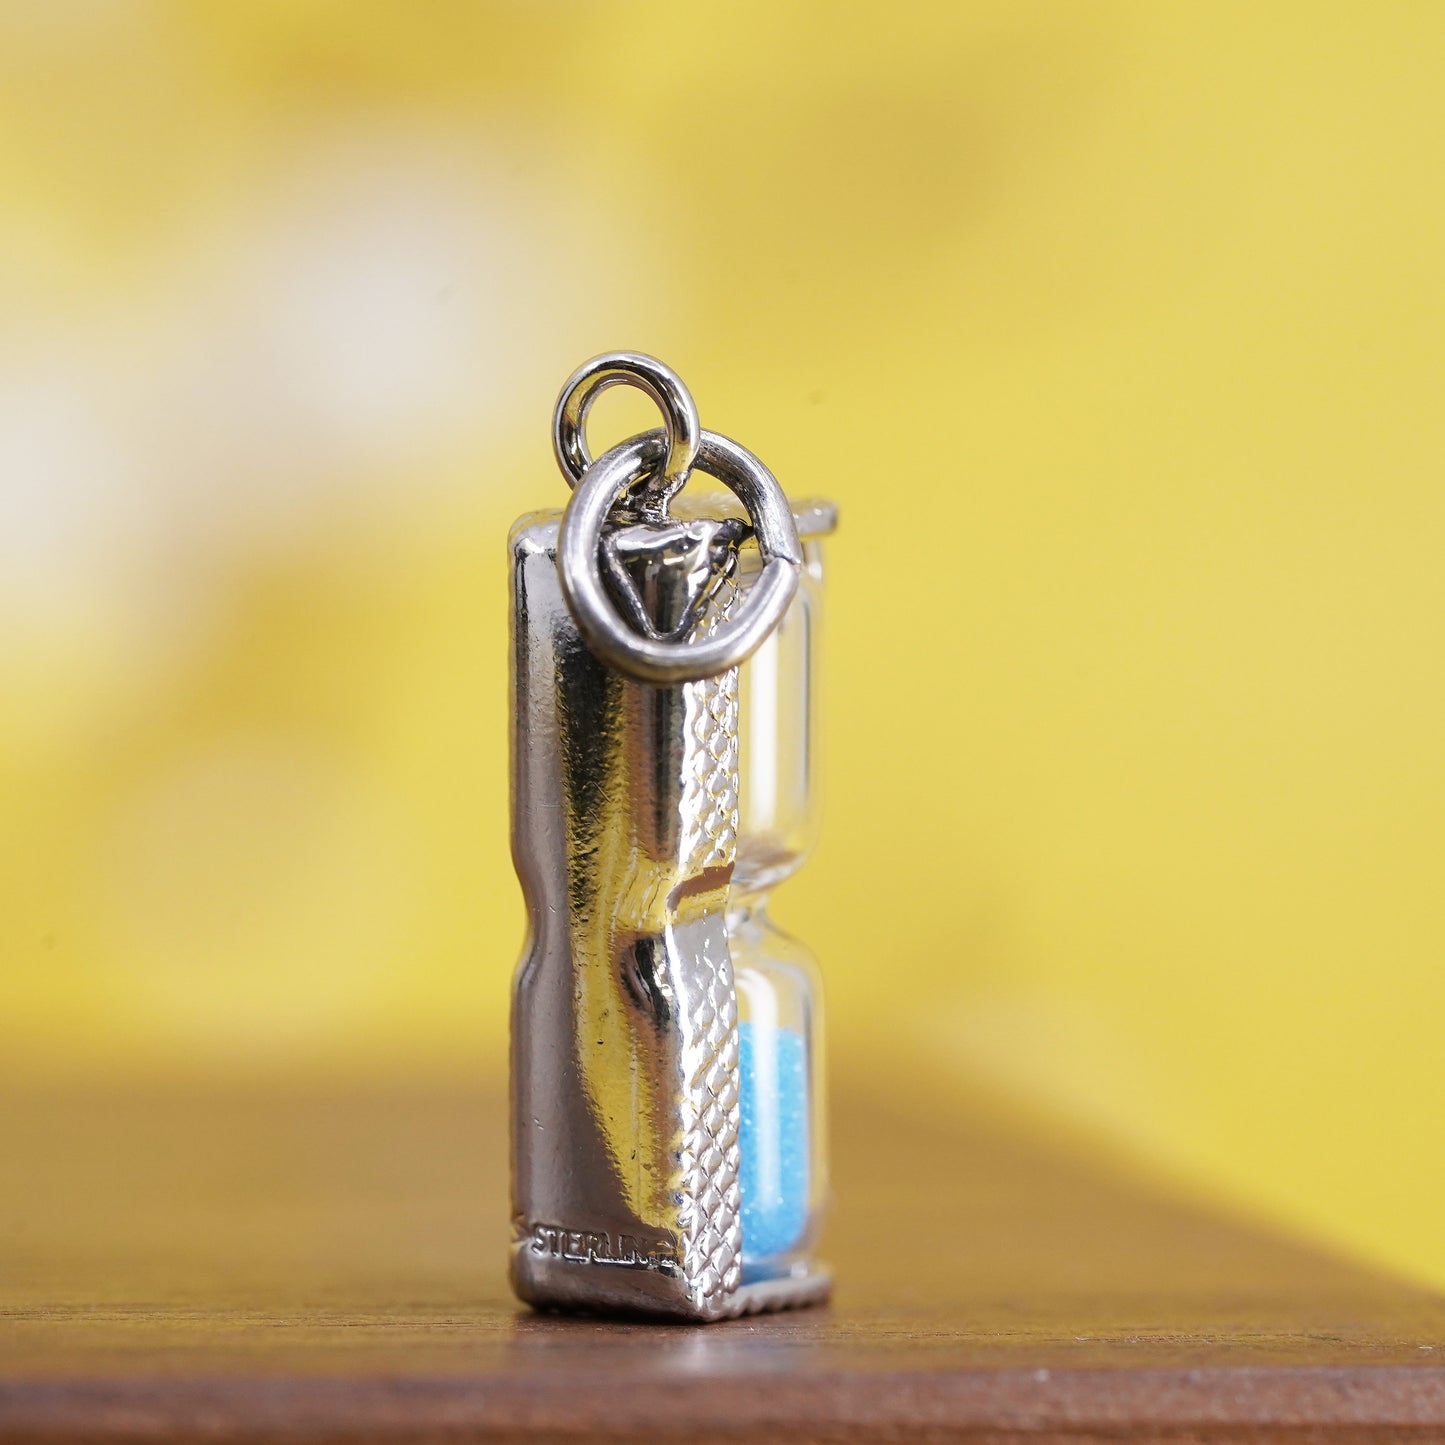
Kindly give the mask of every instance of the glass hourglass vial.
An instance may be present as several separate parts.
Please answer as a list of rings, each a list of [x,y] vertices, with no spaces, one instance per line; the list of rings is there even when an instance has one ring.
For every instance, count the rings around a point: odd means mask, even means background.
[[[816,665],[822,591],[821,540],[835,525],[834,509],[828,504],[805,504],[795,510],[806,563],[797,595],[778,628],[739,671],[739,836],[727,914],[728,945],[736,983],[740,1057],[741,1218],[744,1283],[803,1270],[821,1226],[828,1190],[821,985],[810,950],[776,926],[767,913],[770,894],[804,862],[817,830],[815,714]],[[743,586],[760,565],[754,549],[746,549],[739,561]]]

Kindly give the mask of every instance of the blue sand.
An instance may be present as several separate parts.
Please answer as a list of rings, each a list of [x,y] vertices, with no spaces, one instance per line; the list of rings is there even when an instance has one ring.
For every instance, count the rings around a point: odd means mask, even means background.
[[[740,1062],[740,1165],[741,1219],[744,1260],[756,1263],[789,1250],[799,1241],[807,1222],[809,1177],[809,1106],[806,1051],[800,1032],[744,1021],[739,1024]]]

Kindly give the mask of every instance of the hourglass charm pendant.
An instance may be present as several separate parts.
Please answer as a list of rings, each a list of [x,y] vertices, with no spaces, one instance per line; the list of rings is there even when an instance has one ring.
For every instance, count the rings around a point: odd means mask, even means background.
[[[512,1287],[537,1307],[713,1319],[822,1301],[830,1281],[811,1255],[826,1194],[819,1001],[811,958],[767,922],[763,896],[800,864],[812,837],[811,677],[821,576],[819,539],[834,526],[831,505],[792,507],[762,463],[731,440],[700,429],[692,399],[675,373],[649,357],[619,352],[588,362],[564,387],[553,419],[557,459],[575,491],[567,510],[524,516],[512,531],[512,837],[531,927],[512,990]],[[590,460],[583,430],[592,401],[608,385],[638,385],[659,404],[666,424]],[[695,468],[732,490],[745,510],[671,502]]]

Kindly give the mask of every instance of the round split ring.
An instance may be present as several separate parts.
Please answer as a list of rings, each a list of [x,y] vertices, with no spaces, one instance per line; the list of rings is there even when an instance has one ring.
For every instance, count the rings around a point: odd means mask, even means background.
[[[661,409],[668,446],[662,466],[643,486],[641,499],[645,511],[661,515],[672,496],[683,486],[697,459],[702,434],[697,408],[686,385],[669,366],[643,353],[613,352],[594,357],[571,375],[558,397],[553,419],[553,439],[555,456],[570,486],[575,488],[593,463],[585,435],[586,420],[595,401],[606,389],[626,383],[645,392]]]
[[[618,670],[653,684],[692,682],[724,672],[751,656],[781,621],[796,592],[803,558],[790,503],[769,470],[751,453],[727,437],[701,430],[693,464],[732,490],[750,516],[764,562],[762,573],[744,594],[737,610],[701,641],[669,642],[642,636],[621,618],[606,590],[597,564],[604,525],[614,505],[646,476],[655,473],[672,451],[670,440],[656,431],[625,440],[585,468],[562,519],[558,545],[558,563],[563,594],[591,650]]]

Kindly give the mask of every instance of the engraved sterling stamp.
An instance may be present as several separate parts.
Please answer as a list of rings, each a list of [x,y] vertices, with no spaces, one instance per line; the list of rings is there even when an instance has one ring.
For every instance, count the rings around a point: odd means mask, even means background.
[[[667,1243],[648,1243],[627,1234],[618,1235],[615,1239],[607,1231],[573,1230],[557,1225],[538,1222],[519,1226],[532,1254],[564,1259],[571,1262],[675,1273],[681,1267]]]

